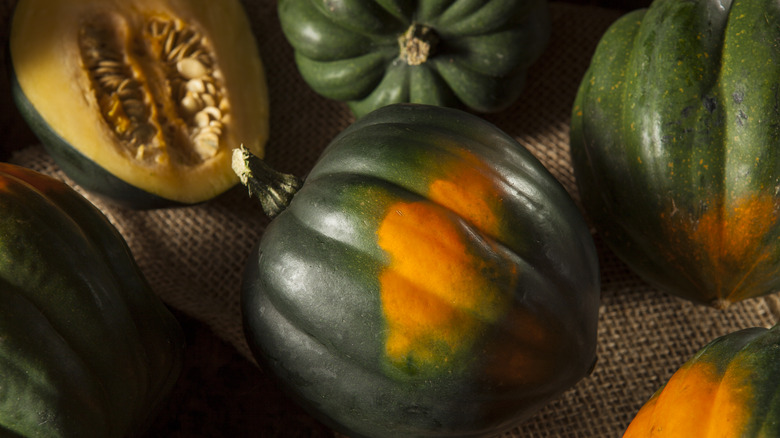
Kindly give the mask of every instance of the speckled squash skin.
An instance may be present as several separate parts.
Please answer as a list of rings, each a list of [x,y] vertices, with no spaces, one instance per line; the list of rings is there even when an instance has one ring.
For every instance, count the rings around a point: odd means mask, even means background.
[[[780,185],[780,93],[780,5],[775,1],[657,0],[647,9],[638,10],[621,18],[604,34],[582,83],[572,112],[571,145],[575,173],[585,206],[604,239],[619,256],[647,281],[670,293],[692,301],[724,307],[733,302],[774,292],[780,285],[780,233],[778,189]]]
[[[780,369],[777,365],[780,361],[780,327],[776,326],[770,329],[760,328],[747,329],[731,333],[715,340],[703,348],[675,372],[666,384],[653,395],[637,414],[626,431],[624,438],[708,437],[770,438],[780,436]]]
[[[440,107],[408,104],[387,106],[359,120],[332,141],[289,204],[267,227],[257,250],[250,257],[245,274],[242,305],[248,341],[259,360],[297,400],[326,423],[352,437],[473,437],[498,433],[524,419],[589,373],[594,363],[599,285],[598,263],[592,239],[581,214],[563,188],[530,153],[496,127],[462,111]]]
[[[493,112],[506,108],[518,98],[524,86],[528,68],[536,61],[546,47],[550,33],[550,18],[546,0],[330,0],[325,2],[314,0],[280,0],[278,9],[283,31],[295,51],[296,63],[303,78],[314,91],[328,98],[346,102],[358,118],[386,104],[407,102],[451,106],[465,106],[479,112]],[[429,34],[405,41],[422,41],[408,45],[417,55],[408,58],[407,44],[398,41],[413,25],[430,30]]]
[[[104,216],[86,200],[62,182],[21,167],[0,162],[0,334],[0,436],[83,437],[117,437],[140,436],[178,379],[183,360],[184,334],[176,319],[153,293],[138,269],[122,237]]]

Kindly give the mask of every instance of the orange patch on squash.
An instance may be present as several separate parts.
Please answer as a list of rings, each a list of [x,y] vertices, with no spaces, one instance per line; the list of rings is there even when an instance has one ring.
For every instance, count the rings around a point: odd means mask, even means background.
[[[461,216],[478,229],[492,233],[498,230],[499,222],[486,200],[496,197],[492,184],[486,176],[471,166],[465,166],[456,181],[436,180],[430,186],[430,202],[400,202],[391,206],[377,231],[379,246],[390,256],[391,264],[379,275],[382,307],[387,326],[385,351],[392,364],[409,369],[447,369],[456,360],[469,352],[487,324],[502,317],[511,298],[516,276],[516,266],[503,251],[477,236],[485,232],[471,233],[457,215]]]
[[[730,208],[715,209],[704,214],[693,232],[692,237],[695,241],[699,242],[707,253],[712,254],[719,260],[728,261],[738,261],[746,259],[755,249],[766,234],[771,230],[777,219],[775,211],[776,206],[774,197],[769,195],[763,195],[737,201],[736,205]]]
[[[461,168],[455,175],[453,179],[440,179],[432,182],[428,196],[433,201],[450,209],[482,231],[489,235],[498,235],[501,227],[493,209],[500,205],[500,199],[497,194],[494,181],[487,177],[485,166],[471,155],[466,155],[466,162],[471,166]]]
[[[718,298],[734,302],[744,297],[739,296],[742,283],[745,279],[757,266],[768,258],[769,254],[760,252],[765,248],[763,241],[768,233],[772,231],[778,219],[776,199],[771,194],[761,194],[753,197],[737,200],[732,206],[714,206],[706,211],[696,220],[689,214],[679,214],[670,229],[676,241],[687,241],[693,243],[698,249],[693,255],[697,262],[707,263],[709,269],[717,283]],[[672,260],[677,256],[671,255]]]
[[[623,438],[650,437],[667,438],[690,437],[715,438],[727,438],[740,436],[747,422],[749,405],[745,403],[746,399],[744,380],[738,371],[724,378],[714,365],[706,362],[693,362],[682,367],[673,375],[667,384],[642,407],[624,434]]]

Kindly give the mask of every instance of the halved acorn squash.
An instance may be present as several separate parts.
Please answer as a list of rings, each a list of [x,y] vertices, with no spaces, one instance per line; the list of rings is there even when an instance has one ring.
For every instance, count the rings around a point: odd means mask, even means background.
[[[269,112],[266,81],[254,34],[239,0],[20,0],[13,17],[10,40],[14,98],[25,119],[63,170],[82,187],[136,209],[203,202],[216,196],[238,183],[230,165],[231,151],[240,144],[262,155],[267,136]]]

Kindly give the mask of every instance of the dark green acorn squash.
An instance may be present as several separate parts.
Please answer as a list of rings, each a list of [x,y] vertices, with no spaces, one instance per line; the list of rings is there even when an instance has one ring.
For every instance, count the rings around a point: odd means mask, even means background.
[[[550,23],[547,0],[416,0],[412,1],[384,0],[279,0],[279,14],[284,34],[294,49],[296,62],[302,77],[316,92],[328,98],[346,102],[357,117],[387,104],[406,102],[451,106],[462,105],[481,112],[498,111],[513,103],[522,92],[528,67],[543,53],[550,34]]]
[[[214,198],[238,183],[230,165],[232,149],[242,144],[261,156],[268,133],[268,98],[262,63],[250,26],[239,0],[20,0],[15,10],[10,33],[10,54],[13,73],[12,93],[20,112],[60,167],[80,186],[130,208],[151,208],[199,203]]]
[[[770,329],[760,328],[746,329],[731,333],[717,339],[704,347],[674,373],[667,383],[641,408],[627,429],[624,438],[730,437],[751,438],[771,438],[780,436],[780,359],[780,327],[776,326]]]
[[[269,173],[258,160],[238,151],[233,166],[251,191],[265,197],[271,214],[281,211],[268,226],[244,273],[242,304],[246,333],[255,355],[303,405],[332,426],[354,437],[484,436],[513,426],[588,374],[594,365],[600,276],[593,242],[581,214],[563,188],[529,152],[493,125],[460,110],[435,106],[399,104],[384,107],[364,117],[333,139],[302,185],[290,179],[268,190]]]
[[[692,301],[724,307],[733,302],[774,292],[780,287],[780,103],[780,5],[777,1],[657,0],[647,9],[638,10],[621,18],[604,34],[583,80],[573,108],[571,132],[571,147],[576,176],[585,206],[605,240],[624,261],[649,282],[663,290]]]
[[[21,167],[0,162],[0,325],[0,436],[83,437],[116,437],[139,436],[177,380],[182,366],[184,337],[178,322],[151,290],[136,266],[123,238],[103,215],[87,201],[62,182]]]

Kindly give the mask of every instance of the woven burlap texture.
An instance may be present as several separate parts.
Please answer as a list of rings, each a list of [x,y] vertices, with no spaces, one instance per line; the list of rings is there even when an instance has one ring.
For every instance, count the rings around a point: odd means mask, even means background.
[[[698,306],[666,295],[650,287],[631,273],[595,236],[600,256],[603,288],[599,324],[598,363],[592,374],[523,424],[504,434],[508,437],[619,437],[641,404],[695,351],[715,337],[746,327],[771,326],[776,319],[775,297],[739,303],[724,311]],[[201,321],[247,357],[252,358],[242,333],[239,298],[241,275],[246,259],[268,222],[257,205],[240,186],[207,204],[190,207],[149,211],[129,211],[112,206],[75,187],[107,215],[127,241],[139,265],[153,287],[166,303]],[[517,103],[503,112],[485,116],[534,153],[579,203],[570,162],[568,140],[570,111],[574,96],[600,36],[619,15],[617,11],[552,2],[553,33],[547,51],[531,70],[525,92]],[[264,59],[271,102],[271,133],[265,160],[279,170],[305,176],[326,144],[353,120],[345,105],[316,96],[304,83],[294,67],[292,50],[281,33],[273,0],[245,2]],[[12,161],[70,182],[39,146],[30,145],[14,155]]]

